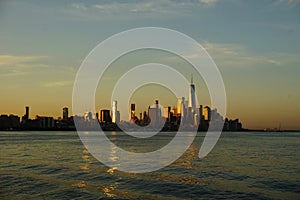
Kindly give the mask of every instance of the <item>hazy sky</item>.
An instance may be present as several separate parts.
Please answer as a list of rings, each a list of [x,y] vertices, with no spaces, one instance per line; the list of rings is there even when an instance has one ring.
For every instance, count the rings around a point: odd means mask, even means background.
[[[135,1],[113,1],[109,0],[99,1],[13,1],[0,1],[0,113],[24,115],[24,105],[29,105],[31,109],[30,117],[34,118],[37,114],[42,115],[61,116],[63,107],[68,106],[71,111],[72,97],[72,88],[76,73],[82,61],[97,44],[112,35],[132,28],[149,26],[170,28],[186,34],[193,38],[203,45],[217,64],[223,77],[228,99],[228,117],[233,118],[239,118],[245,127],[252,128],[278,127],[281,122],[282,128],[291,129],[300,129],[300,95],[299,91],[300,81],[300,0],[278,0],[252,1],[230,0],[201,0],[179,1],[175,0]],[[97,108],[110,108],[110,98],[107,93],[113,82],[118,76],[118,66],[130,66],[136,63],[150,62],[152,58],[162,62],[171,55],[165,55],[149,52],[139,52],[134,56],[130,55],[115,62],[112,71],[106,74],[106,89],[97,91]],[[151,87],[146,86],[137,91],[133,98],[140,110],[144,109],[158,97],[163,104],[175,105],[177,99],[166,89]],[[200,78],[196,78],[196,91],[201,104],[209,104],[206,87]],[[185,70],[186,65],[180,61],[174,61],[167,62]],[[158,93],[148,93],[145,97],[145,92],[150,90]],[[185,75],[190,75],[188,70]]]

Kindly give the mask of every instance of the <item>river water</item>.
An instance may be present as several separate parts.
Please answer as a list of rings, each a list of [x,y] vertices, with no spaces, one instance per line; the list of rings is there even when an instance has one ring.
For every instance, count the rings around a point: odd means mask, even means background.
[[[138,174],[121,172],[112,168],[107,167],[91,156],[80,140],[76,132],[0,132],[0,199],[300,199],[300,132],[282,132],[248,132],[222,133],[221,137],[215,147],[209,155],[202,159],[198,158],[199,148],[206,133],[199,133],[190,147],[180,158],[171,165],[154,172]],[[108,132],[107,135],[114,143],[123,148],[135,152],[146,152],[158,149],[167,144],[175,134],[166,132],[147,140],[133,141],[122,133],[118,132]]]

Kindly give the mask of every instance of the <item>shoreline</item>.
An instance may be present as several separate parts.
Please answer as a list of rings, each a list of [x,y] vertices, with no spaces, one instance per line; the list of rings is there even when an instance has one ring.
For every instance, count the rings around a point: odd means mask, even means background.
[[[50,129],[14,129],[0,130],[0,132],[53,132],[57,131],[64,132],[73,132],[78,130],[73,128],[67,129],[52,128]],[[244,129],[242,130],[233,131],[223,130],[222,132],[263,132],[267,133],[292,132],[300,132],[300,130],[270,130],[248,129]],[[101,130],[104,132],[125,132],[122,130]],[[177,130],[162,130],[158,132],[177,132]],[[82,131],[88,131],[92,132],[97,131],[99,130],[91,129],[89,130],[79,130]],[[152,132],[156,130],[154,130],[148,129],[150,130],[143,130],[143,132]],[[204,132],[208,132],[208,131],[202,130],[200,130],[196,131],[201,133]],[[126,131],[129,132],[136,132],[138,131],[128,130]],[[192,131],[190,130],[182,130],[185,131]],[[210,131],[210,132],[214,132],[212,131]]]

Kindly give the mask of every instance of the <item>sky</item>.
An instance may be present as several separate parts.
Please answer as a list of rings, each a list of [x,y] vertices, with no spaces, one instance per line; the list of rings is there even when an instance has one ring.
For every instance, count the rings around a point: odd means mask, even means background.
[[[20,116],[24,114],[26,105],[30,105],[30,117],[33,118],[37,115],[58,117],[62,115],[62,108],[66,106],[71,110],[73,85],[77,72],[82,62],[92,49],[102,41],[113,35],[126,30],[139,27],[162,27],[179,31],[193,38],[205,48],[218,67],[223,78],[227,95],[227,116],[234,119],[238,117],[245,127],[254,129],[271,128],[278,128],[279,124],[284,129],[300,129],[300,95],[299,90],[300,82],[299,78],[300,72],[300,0],[272,0],[254,1],[232,0],[195,0],[179,1],[175,0],[129,1],[106,0],[100,1],[21,1],[13,0],[9,1],[1,0],[0,8],[0,114],[15,114]],[[188,79],[190,72],[187,64],[180,60],[167,59],[173,55],[156,51],[145,51],[130,54],[119,59],[113,64],[111,70],[105,74],[102,87],[100,81],[96,96],[96,108],[110,108],[110,91],[114,83],[121,74],[120,66],[132,67],[136,64],[156,61],[180,68]],[[158,98],[163,105],[176,106],[176,97],[166,88],[153,85],[140,88],[132,95],[132,102],[136,103],[139,112],[147,109],[148,105],[153,104],[154,99]],[[209,105],[210,101],[206,86],[201,77],[195,77],[196,93],[200,104]]]

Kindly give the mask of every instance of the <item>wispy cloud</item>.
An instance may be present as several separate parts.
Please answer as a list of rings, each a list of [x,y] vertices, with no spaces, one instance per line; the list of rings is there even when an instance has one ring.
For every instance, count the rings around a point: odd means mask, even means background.
[[[283,64],[279,61],[271,59],[266,59],[266,62],[276,65],[280,65]]]
[[[87,10],[87,6],[86,8],[85,4],[81,3],[72,3],[71,6],[72,7],[76,9],[85,10]]]
[[[226,66],[241,67],[245,66],[249,67],[264,66],[262,65],[269,66],[280,66],[286,64],[295,60],[295,56],[291,55],[287,56],[283,56],[286,54],[279,53],[274,52],[258,53],[251,51],[243,45],[233,44],[218,44],[205,41],[203,46],[210,54],[217,62],[218,60],[219,65]]]
[[[298,59],[296,55],[287,54],[276,52],[270,52],[262,53],[258,54],[249,50],[245,46],[237,44],[231,44],[213,43],[206,41],[203,42],[203,46],[210,55],[218,65],[220,67],[243,67],[252,68],[264,66],[281,66],[290,63],[294,62]],[[170,62],[178,62],[178,56],[170,56],[162,59],[165,61]],[[195,53],[186,57],[191,58],[197,58],[201,59],[202,54]]]
[[[288,0],[288,4],[293,5],[300,5],[300,0]]]
[[[14,66],[18,66],[23,67],[27,66],[27,64],[29,65],[38,61],[40,61],[48,57],[44,56],[23,56],[5,55],[0,55],[0,67]]]
[[[140,17],[151,15],[151,16],[164,15],[168,16],[170,14],[183,15],[190,12],[191,8],[199,7],[204,6],[212,6],[216,4],[218,0],[195,0],[185,1],[163,0],[153,0],[151,1],[116,1],[98,2],[94,4],[84,3],[73,3],[68,6],[72,9],[65,8],[64,11],[81,17],[87,17],[90,19],[103,19],[107,18],[121,15],[125,18],[131,17],[133,15],[141,14]]]
[[[212,57],[218,61],[220,65],[226,66],[241,67],[245,66],[249,66],[253,67],[265,65],[282,65],[282,61],[278,60],[282,58],[280,58],[274,54],[273,53],[255,54],[257,53],[251,51],[244,46],[243,45],[233,44],[218,44],[205,41],[203,47],[210,53]]]
[[[278,0],[273,3],[275,6],[287,6],[291,7],[300,6],[300,0]]]
[[[51,81],[53,82],[48,82],[43,85],[46,87],[62,87],[69,86],[73,84],[73,81]]]
[[[200,3],[206,4],[210,6],[215,5],[217,2],[217,0],[199,0]]]
[[[225,44],[213,43],[206,41],[203,44],[203,46],[207,51],[215,53],[219,53],[223,54],[237,56],[240,52],[245,50],[245,47],[241,45],[233,44]]]
[[[3,77],[19,76],[29,74],[29,69],[36,68],[42,68],[47,67],[49,66],[41,62],[48,57],[46,56],[25,56],[5,55],[0,55],[0,76]]]
[[[28,72],[21,71],[17,70],[9,70],[11,71],[7,71],[3,73],[0,73],[0,77],[7,77],[20,76],[28,74]]]
[[[96,4],[92,6],[101,11],[110,12],[118,12],[124,10],[122,11],[137,12],[157,12],[160,10],[158,5],[151,2],[140,2],[134,3],[134,4],[129,2],[125,3],[119,3],[113,2],[115,3],[103,4]]]
[[[287,3],[288,5],[295,6],[299,6],[300,4],[300,0],[280,0],[280,2]]]

